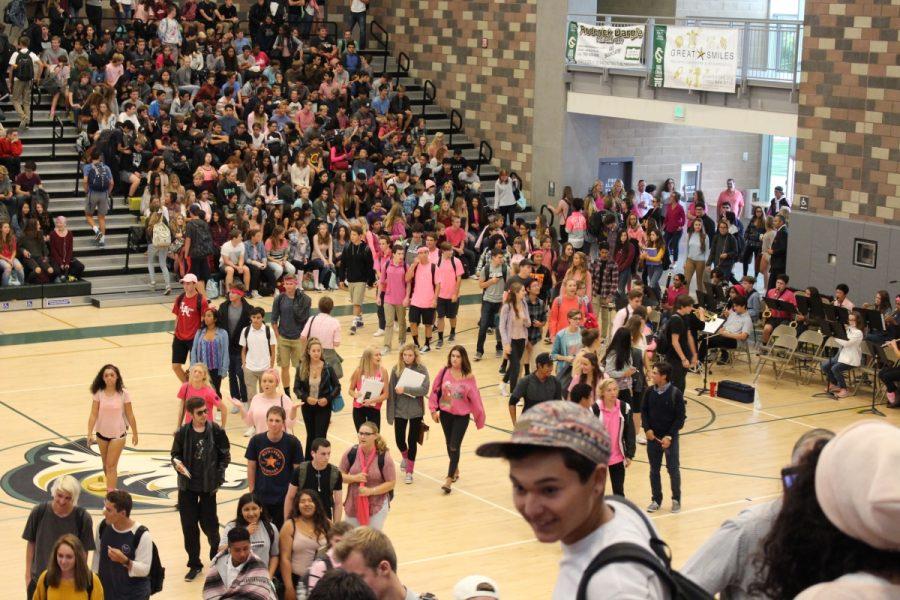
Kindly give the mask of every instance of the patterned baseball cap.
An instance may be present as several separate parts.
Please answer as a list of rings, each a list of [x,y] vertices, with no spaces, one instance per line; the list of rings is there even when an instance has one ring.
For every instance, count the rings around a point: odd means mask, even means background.
[[[477,448],[476,454],[483,457],[504,457],[508,449],[517,446],[541,446],[550,448],[569,449],[597,464],[608,464],[611,447],[610,437],[601,420],[588,410],[571,401],[547,401],[539,404],[524,412],[519,419],[509,441],[485,443]]]

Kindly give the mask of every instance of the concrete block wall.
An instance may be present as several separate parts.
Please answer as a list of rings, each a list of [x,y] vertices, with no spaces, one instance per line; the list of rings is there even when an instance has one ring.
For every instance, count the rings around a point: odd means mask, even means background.
[[[898,62],[900,19],[900,3],[875,0],[840,1],[836,0],[809,0],[806,5],[803,47],[803,72],[801,82],[795,195],[809,195],[811,210],[818,214],[877,223],[900,224],[900,68]]]
[[[477,144],[482,138],[490,143],[500,166],[517,171],[523,178],[527,189],[530,185],[535,84],[536,0],[477,0],[462,2],[443,0],[381,0],[371,4],[370,12],[390,33],[393,54],[404,51],[410,56],[414,77],[433,80],[437,89],[437,103],[446,110],[456,109],[462,114],[466,134]],[[565,38],[559,37],[559,64],[562,69]],[[482,38],[487,40],[487,48],[482,47]]]
[[[768,0],[676,0],[676,16],[680,17],[695,16],[710,17],[756,19],[768,17]]]

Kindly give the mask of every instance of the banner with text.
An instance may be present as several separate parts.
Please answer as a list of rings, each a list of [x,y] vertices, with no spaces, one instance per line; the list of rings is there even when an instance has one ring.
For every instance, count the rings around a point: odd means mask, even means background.
[[[653,34],[653,63],[651,67],[651,86],[661,87],[731,93],[735,92],[737,72],[739,33],[737,29],[726,29],[656,25]]]
[[[567,61],[578,65],[596,67],[640,67],[642,62],[643,46],[645,31],[644,25],[594,25],[569,21],[566,55]]]

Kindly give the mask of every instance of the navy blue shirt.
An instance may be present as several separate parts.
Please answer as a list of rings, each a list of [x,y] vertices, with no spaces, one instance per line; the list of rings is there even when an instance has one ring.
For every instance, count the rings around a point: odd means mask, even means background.
[[[245,459],[256,461],[256,476],[254,492],[264,504],[274,504],[283,502],[290,484],[294,467],[304,461],[302,446],[298,438],[286,432],[278,442],[271,442],[266,431],[252,437],[245,452]]]

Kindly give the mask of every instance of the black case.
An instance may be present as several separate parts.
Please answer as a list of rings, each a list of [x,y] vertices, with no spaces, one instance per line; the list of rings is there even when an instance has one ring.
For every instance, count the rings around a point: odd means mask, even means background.
[[[755,389],[749,385],[729,380],[725,380],[719,382],[716,394],[719,397],[732,400],[743,403],[754,403]]]

